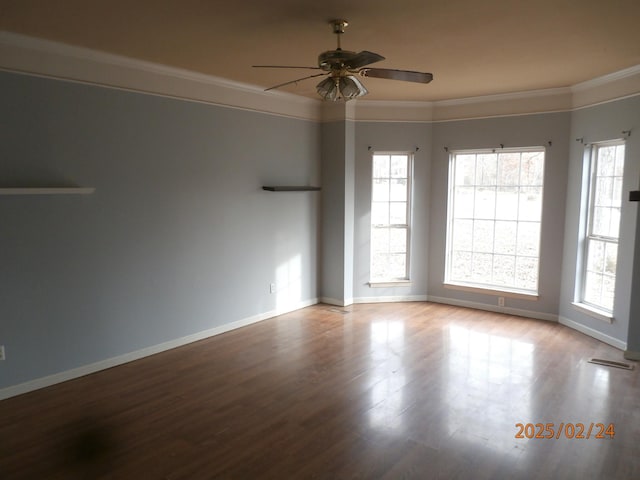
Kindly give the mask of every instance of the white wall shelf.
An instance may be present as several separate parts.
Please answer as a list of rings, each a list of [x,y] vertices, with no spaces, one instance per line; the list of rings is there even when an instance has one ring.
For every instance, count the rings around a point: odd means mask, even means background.
[[[16,187],[14,188],[0,188],[0,195],[60,195],[81,194],[85,195],[94,193],[96,188],[90,187]]]

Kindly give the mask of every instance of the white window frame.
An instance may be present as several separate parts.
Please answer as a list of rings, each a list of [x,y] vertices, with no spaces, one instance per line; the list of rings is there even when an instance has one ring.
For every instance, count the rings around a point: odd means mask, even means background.
[[[573,305],[579,310],[591,316],[610,323],[613,319],[613,309],[601,304],[588,301],[586,297],[589,242],[596,241],[619,246],[619,233],[617,237],[593,234],[595,201],[595,186],[598,179],[597,173],[600,149],[604,147],[621,146],[626,147],[624,140],[619,139],[594,143],[589,146],[585,156],[585,168],[587,179],[582,186],[588,190],[582,208],[583,226],[581,233],[580,248],[578,254],[577,282],[576,299]],[[617,271],[613,275],[602,272],[603,277],[607,276],[613,279],[614,285],[614,297]],[[620,209],[622,209],[623,189],[620,187]],[[619,176],[623,181],[624,175],[624,159],[623,161],[623,171]]]
[[[455,150],[450,152],[449,159],[448,213],[446,237],[446,246],[445,269],[444,287],[459,290],[533,300],[537,300],[539,294],[540,270],[542,227],[543,223],[542,208],[544,204],[544,172],[546,168],[546,161],[547,153],[544,146],[528,146],[524,147],[503,148],[497,151],[493,149],[481,149]],[[544,156],[542,175],[541,194],[541,208],[539,221],[534,222],[539,224],[538,251],[537,260],[536,283],[535,288],[525,289],[493,283],[482,283],[471,281],[452,279],[453,261],[454,198],[455,176],[455,160],[458,155],[476,154],[474,155],[510,153],[542,152]],[[532,185],[524,185],[519,182],[514,185],[510,188],[530,187]],[[495,249],[495,235],[492,255],[496,256]],[[515,222],[525,222],[524,220],[520,220],[519,215]],[[525,257],[514,253],[515,257]],[[494,215],[493,222],[498,221]]]
[[[389,171],[389,177],[374,177],[375,172],[373,166],[375,156],[405,156],[407,159],[407,177],[406,223],[402,224],[374,224],[372,215],[370,223],[370,231],[377,228],[385,228],[390,230],[396,228],[404,229],[406,233],[405,270],[405,275],[401,277],[389,278],[375,278],[372,276],[374,255],[373,246],[371,246],[369,264],[369,286],[374,287],[382,287],[409,286],[411,282],[410,278],[411,264],[412,211],[412,200],[413,172],[414,156],[412,152],[404,151],[374,151],[371,156],[371,165],[372,169],[371,178],[372,192],[370,204],[371,212],[373,205],[373,187],[374,183],[377,178],[387,178],[390,180],[397,177],[392,177]],[[392,204],[391,199],[387,203]]]

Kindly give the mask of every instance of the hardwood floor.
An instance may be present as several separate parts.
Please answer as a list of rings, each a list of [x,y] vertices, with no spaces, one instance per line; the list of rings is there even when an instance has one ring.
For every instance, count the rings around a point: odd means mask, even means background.
[[[638,367],[630,371],[587,363],[590,356],[624,361],[621,351],[558,324],[429,303],[357,305],[345,308],[318,305],[95,374],[0,402],[0,479],[28,479],[324,479],[508,479],[640,479],[640,388]],[[615,436],[597,440],[595,425],[589,439],[566,438],[572,431],[564,427],[557,440],[554,434],[561,424],[585,424],[584,437],[591,423],[614,424]],[[551,423],[554,438],[515,438],[518,424]]]

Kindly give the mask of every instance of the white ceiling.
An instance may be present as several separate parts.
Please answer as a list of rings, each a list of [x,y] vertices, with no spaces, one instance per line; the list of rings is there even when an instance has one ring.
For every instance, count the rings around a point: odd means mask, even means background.
[[[303,76],[313,71],[253,69],[253,64],[273,64],[315,66],[319,52],[336,48],[329,20],[343,17],[351,23],[342,39],[344,49],[373,51],[387,57],[375,67],[433,72],[435,81],[427,85],[377,79],[364,79],[371,100],[398,100],[429,101],[569,86],[640,64],[640,0],[328,0],[320,1],[298,0],[90,0],[0,0],[0,29],[172,66],[250,84],[267,87]],[[290,92],[315,98],[316,78],[283,88]]]

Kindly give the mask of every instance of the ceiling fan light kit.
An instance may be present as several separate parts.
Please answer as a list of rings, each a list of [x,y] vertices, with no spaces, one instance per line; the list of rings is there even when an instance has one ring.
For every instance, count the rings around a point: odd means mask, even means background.
[[[326,51],[318,55],[318,67],[304,67],[273,65],[253,65],[258,68],[296,68],[321,70],[327,73],[319,73],[276,85],[265,90],[270,90],[315,77],[327,75],[316,87],[318,94],[325,100],[335,101],[342,100],[347,101],[367,94],[368,90],[357,77],[366,77],[395,80],[426,84],[432,81],[433,77],[431,73],[391,69],[371,68],[366,66],[386,58],[378,54],[368,51],[355,52],[341,49],[340,37],[349,23],[345,20],[334,20],[330,22],[337,37],[337,49]]]
[[[335,101],[343,99],[346,101],[361,96],[365,95],[369,92],[360,81],[353,75],[343,77],[333,76],[326,78],[318,84],[316,88],[318,93],[323,99],[328,100]]]

